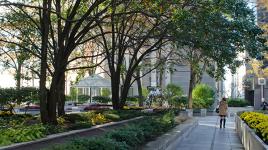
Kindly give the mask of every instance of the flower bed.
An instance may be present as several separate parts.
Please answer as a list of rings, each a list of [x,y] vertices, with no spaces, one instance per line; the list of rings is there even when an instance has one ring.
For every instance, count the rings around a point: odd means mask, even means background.
[[[174,116],[175,116],[173,112],[168,112],[163,115],[153,116],[147,116],[147,118],[142,121],[136,122],[126,127],[112,131],[100,137],[90,138],[82,138],[73,140],[65,144],[57,145],[48,149],[50,150],[74,150],[72,149],[80,150],[89,149],[87,150],[111,149],[122,150],[135,149],[139,149],[141,145],[151,140],[175,126]]]
[[[240,114],[240,117],[249,127],[253,129],[258,136],[267,144],[268,144],[268,116],[262,113],[254,112],[242,112],[244,113]]]
[[[141,111],[133,110],[121,110],[117,111],[113,110],[105,110],[107,111],[101,110],[103,111],[92,111],[83,113],[73,114],[67,114],[64,116],[58,118],[58,125],[56,126],[42,125],[39,118],[31,115],[15,115],[3,113],[0,113],[0,146],[10,145],[10,144],[23,142],[30,141],[41,138],[45,137],[48,135],[68,131],[78,129],[89,128],[92,126],[102,124],[109,122],[118,121],[136,117],[144,115]]]

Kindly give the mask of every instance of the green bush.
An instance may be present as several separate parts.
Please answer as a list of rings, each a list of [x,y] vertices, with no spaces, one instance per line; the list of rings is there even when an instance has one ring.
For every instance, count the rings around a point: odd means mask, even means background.
[[[120,116],[116,114],[105,114],[105,117],[110,120],[117,121],[121,120],[120,119]]]
[[[248,102],[244,101],[246,100],[240,99],[232,99],[228,100],[228,106],[231,107],[243,107],[248,106]]]
[[[111,94],[111,92],[109,88],[102,88],[101,92],[101,96],[105,97],[109,97]]]
[[[88,95],[78,95],[78,101],[84,103],[82,102],[87,102],[90,98],[90,96]]]
[[[70,142],[64,145],[57,145],[50,149],[54,150],[127,150],[130,148],[126,143],[122,142],[117,142],[116,140],[108,138],[100,137],[96,137],[98,138],[83,139],[79,139],[73,140]]]
[[[131,147],[134,147],[141,144],[144,141],[140,141],[140,139],[138,139],[144,135],[140,136],[139,135],[143,133],[136,132],[139,130],[137,128],[133,128],[136,130],[128,130],[128,128],[126,128],[122,130],[116,130],[111,132],[106,136],[111,139],[114,139],[119,142],[125,141],[124,142]],[[140,132],[142,132],[141,130]]]
[[[170,129],[174,126],[174,113],[172,112],[168,112],[163,115],[147,117],[144,119],[131,124],[129,126],[120,128],[121,129],[114,130],[101,137],[85,139],[77,139],[63,145],[58,145],[51,148],[51,150],[107,150],[121,150],[134,149],[138,149],[140,145],[144,144],[147,141],[152,139],[166,131]]]
[[[192,94],[193,102],[193,107],[196,108],[206,108],[210,107],[213,103],[214,92],[212,88],[208,85],[204,84],[198,84],[193,90]]]
[[[138,102],[139,101],[139,97],[137,96],[133,96],[131,97],[127,97],[126,101],[133,102]]]
[[[169,106],[172,107],[178,107],[176,108],[180,107],[180,103],[181,105],[180,100],[182,96],[183,92],[183,91],[181,87],[174,84],[168,84],[164,90],[163,93],[166,100],[167,98]]]
[[[39,90],[37,88],[27,87],[21,87],[20,89],[10,88],[0,88],[0,105],[7,105],[9,107],[12,107],[11,103],[21,104],[23,102],[29,102],[27,101],[34,102],[38,102],[39,100]],[[10,109],[12,108],[8,108]]]
[[[100,103],[106,103],[111,102],[111,98],[102,96],[95,96],[91,98],[94,99],[92,100]]]
[[[30,141],[41,138],[46,136],[46,129],[43,125],[39,124],[35,124],[37,125],[25,126],[21,127],[21,126],[10,128],[4,129],[0,129],[1,134],[0,135],[0,146],[2,146],[14,143],[25,142]]]

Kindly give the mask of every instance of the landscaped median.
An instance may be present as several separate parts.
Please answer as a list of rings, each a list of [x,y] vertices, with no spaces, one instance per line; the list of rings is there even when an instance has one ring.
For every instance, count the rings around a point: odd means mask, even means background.
[[[128,119],[136,117],[146,115],[138,110],[117,110],[119,111],[111,110],[100,111],[94,111],[82,113],[72,114],[67,114],[64,116],[58,118],[58,125],[54,126],[41,124],[39,116],[25,115],[16,115],[5,112],[0,112],[0,146],[4,146],[16,143],[31,141],[45,137],[52,134],[65,132],[78,129],[90,128],[90,127],[110,122],[114,122]]]
[[[268,140],[268,116],[265,114],[258,112],[244,112],[242,113],[236,117],[236,128],[242,142],[246,150],[248,149],[251,150],[251,149],[258,150],[268,150],[268,144],[267,146]]]
[[[17,149],[31,147],[39,147],[37,149],[46,147],[50,144],[54,145],[56,143],[65,143],[64,146],[59,145],[50,149],[64,149],[73,148],[73,146],[83,147],[87,146],[86,143],[90,143],[94,150],[94,144],[98,147],[106,147],[108,144],[111,148],[115,147],[117,149],[127,148],[128,149],[140,145],[140,144],[152,139],[170,129],[176,125],[174,121],[174,113],[167,110],[154,111],[153,113],[144,113],[139,110],[123,110],[119,111],[109,110],[104,111],[97,111],[75,114],[71,114],[58,118],[59,125],[55,126],[47,126],[41,124],[38,117],[37,118],[29,115],[18,115],[2,114],[0,125],[0,143],[2,146],[7,145],[11,145],[4,148],[13,149]],[[72,138],[76,138],[75,141],[67,142]],[[86,139],[76,139],[79,137],[87,137]],[[103,135],[105,136],[95,137],[99,135]],[[139,117],[136,116],[143,116],[143,118]],[[129,118],[134,118],[128,121]],[[115,130],[119,128],[121,130]],[[79,129],[81,130],[74,130]]]
[[[166,132],[172,128],[176,125],[174,112],[170,111],[163,114],[159,114],[155,116],[147,116],[142,120],[128,124],[127,126],[107,133],[102,136],[90,138],[80,138],[72,140],[67,143],[51,147],[46,150],[101,150],[99,149],[106,150],[122,150],[137,149],[141,149],[144,144],[149,141],[154,140],[158,136]],[[181,121],[185,121],[184,117]]]

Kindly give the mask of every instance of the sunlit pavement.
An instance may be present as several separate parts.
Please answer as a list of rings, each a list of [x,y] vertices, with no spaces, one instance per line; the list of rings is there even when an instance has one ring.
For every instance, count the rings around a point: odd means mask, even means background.
[[[226,128],[219,129],[219,122],[220,118],[217,116],[206,116],[208,117],[203,117],[197,118],[198,120],[198,125],[189,135],[189,136],[184,139],[180,141],[176,141],[169,146],[167,150],[244,150],[244,149],[236,132],[235,131],[234,117],[231,117],[227,118],[226,124]]]

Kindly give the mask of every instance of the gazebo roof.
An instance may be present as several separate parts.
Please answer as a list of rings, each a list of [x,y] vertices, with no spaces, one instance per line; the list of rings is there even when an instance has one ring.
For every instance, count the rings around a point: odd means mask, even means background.
[[[73,87],[81,88],[90,87],[88,88],[95,87],[111,87],[111,83],[110,80],[104,78],[99,75],[95,74],[93,75],[92,75],[81,80],[75,85]]]

